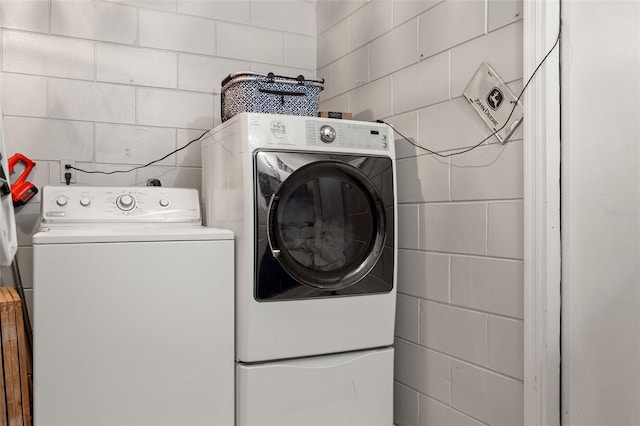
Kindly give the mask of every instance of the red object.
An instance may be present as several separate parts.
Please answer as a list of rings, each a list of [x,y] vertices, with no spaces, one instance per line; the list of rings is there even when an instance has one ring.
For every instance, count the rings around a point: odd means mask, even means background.
[[[26,204],[34,195],[38,193],[38,190],[32,183],[25,181],[36,164],[36,163],[20,153],[16,153],[8,159],[9,174],[13,174],[15,165],[21,162],[26,166],[24,170],[14,183],[11,184],[11,193],[14,207],[17,207]]]

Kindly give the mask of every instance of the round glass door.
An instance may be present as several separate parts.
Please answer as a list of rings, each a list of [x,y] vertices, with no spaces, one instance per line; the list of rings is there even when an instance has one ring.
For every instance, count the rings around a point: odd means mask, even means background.
[[[290,175],[271,199],[269,207],[268,226],[268,238],[272,253],[288,274],[305,285],[324,290],[339,290],[355,284],[371,271],[381,255],[385,241],[385,212],[382,200],[368,177],[355,167],[339,161],[319,161],[302,167]]]

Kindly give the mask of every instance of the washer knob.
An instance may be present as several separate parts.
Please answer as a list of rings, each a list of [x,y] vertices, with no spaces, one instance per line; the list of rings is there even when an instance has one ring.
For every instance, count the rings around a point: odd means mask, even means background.
[[[56,204],[61,207],[66,206],[68,202],[67,198],[63,196],[60,196],[56,198]]]
[[[168,199],[164,198],[159,200],[159,205],[164,208],[168,207],[170,203]]]
[[[135,206],[135,200],[131,195],[127,194],[122,194],[116,199],[116,203],[117,207],[121,210],[126,211],[132,210]]]
[[[335,140],[336,136],[336,132],[334,128],[328,125],[325,125],[320,128],[320,139],[325,143],[331,143]]]
[[[80,200],[80,204],[84,207],[85,207],[89,206],[91,202],[89,198],[87,197],[82,197]]]

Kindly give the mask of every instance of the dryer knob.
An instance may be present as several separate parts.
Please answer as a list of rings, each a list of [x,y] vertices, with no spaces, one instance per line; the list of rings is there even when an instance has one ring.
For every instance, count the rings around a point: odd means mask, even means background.
[[[320,128],[320,139],[325,143],[331,143],[335,140],[336,136],[336,132],[334,128],[328,125],[325,125]]]

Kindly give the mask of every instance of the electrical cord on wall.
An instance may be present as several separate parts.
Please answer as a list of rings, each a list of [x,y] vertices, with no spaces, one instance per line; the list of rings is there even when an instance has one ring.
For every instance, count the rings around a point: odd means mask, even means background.
[[[120,173],[128,173],[140,169],[145,168],[149,166],[159,162],[180,151],[183,150],[192,144],[202,139],[208,132],[208,130],[203,133],[197,138],[190,141],[181,147],[176,149],[160,158],[149,162],[143,165],[137,166],[129,169],[123,170],[104,171],[96,170],[91,171],[78,168],[67,164],[64,166],[66,170],[75,170],[79,172],[90,174],[103,174],[108,175]],[[69,181],[71,177],[69,173]]]
[[[554,44],[539,63],[526,83],[515,101],[511,101],[514,105],[507,119],[503,125],[481,141],[470,147],[453,153],[443,154],[424,147],[412,141],[400,132],[392,125],[382,120],[377,120],[377,122],[387,124],[400,136],[412,145],[429,153],[442,158],[446,158],[467,153],[477,148],[487,141],[503,129],[507,125],[513,114],[518,103],[535,76],[550,55],[558,45],[561,37],[561,21],[558,34]],[[206,131],[197,138],[190,141],[183,146],[172,151],[160,158],[139,166],[124,170],[103,171],[99,170],[86,170],[73,166],[70,164],[65,164],[65,170],[73,170],[88,174],[101,174],[108,175],[120,173],[127,173],[153,165],[186,148],[192,144],[202,139],[209,131]],[[68,171],[65,176],[68,185],[71,179],[71,175]]]
[[[517,97],[516,101],[511,101],[514,105],[507,119],[503,125],[481,141],[470,147],[453,153],[446,154],[442,154],[429,149],[414,142],[400,132],[392,125],[382,120],[377,120],[377,122],[387,124],[400,136],[410,144],[429,153],[442,158],[446,158],[467,153],[477,148],[504,129],[511,118],[515,110],[518,103],[535,76],[550,55],[558,45],[560,41],[562,22],[560,21],[559,31],[556,39],[553,45],[537,66]],[[509,142],[508,140],[505,144]]]

